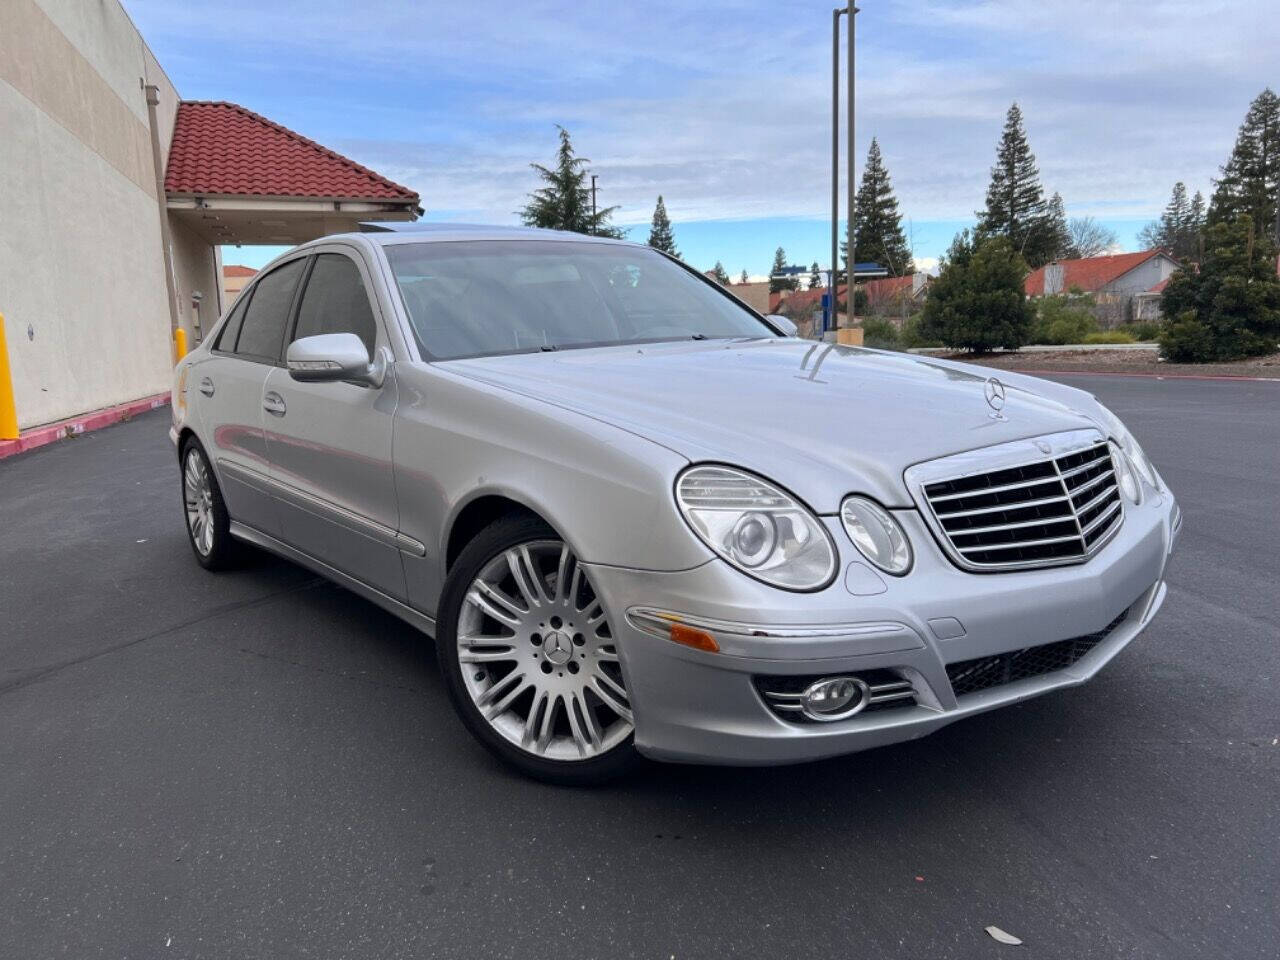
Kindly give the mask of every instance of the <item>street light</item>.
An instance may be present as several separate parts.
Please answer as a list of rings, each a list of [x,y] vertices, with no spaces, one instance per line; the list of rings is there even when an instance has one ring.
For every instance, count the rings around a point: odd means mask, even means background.
[[[840,18],[847,15],[849,20],[847,75],[847,144],[848,164],[847,203],[848,213],[847,234],[849,309],[852,317],[853,266],[855,262],[854,223],[855,189],[853,172],[854,157],[855,105],[855,16],[860,10],[850,1],[847,6],[833,9],[832,16],[832,168],[831,200],[832,204],[831,231],[831,265],[828,277],[828,289],[833,329],[838,328],[838,314],[836,306],[836,278],[838,261],[839,177],[839,60]]]

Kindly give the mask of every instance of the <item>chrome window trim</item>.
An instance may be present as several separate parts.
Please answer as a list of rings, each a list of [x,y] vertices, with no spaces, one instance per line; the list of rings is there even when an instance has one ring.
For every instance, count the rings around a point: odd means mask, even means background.
[[[1079,556],[1063,558],[1059,557],[1028,561],[1006,561],[994,563],[976,563],[965,558],[962,551],[954,545],[935,513],[925,489],[929,484],[1047,462],[1053,463],[1056,476],[1050,479],[1061,486],[1061,495],[1049,499],[1053,501],[1071,500],[1056,460],[1107,442],[1107,438],[1095,427],[1044,435],[971,450],[910,466],[904,472],[904,480],[909,492],[934,539],[950,561],[960,569],[974,573],[998,573],[1078,565],[1088,562],[1112,540],[1123,525],[1126,510],[1124,498],[1120,497],[1120,518],[1110,529]],[[1079,512],[1073,507],[1072,518],[1063,517],[1062,521],[1074,520],[1082,543],[1084,538],[1079,523]],[[1004,507],[986,509],[969,513],[994,512]],[[1043,501],[1028,501],[1027,506]],[[1030,481],[1027,485],[1036,485],[1037,481]]]

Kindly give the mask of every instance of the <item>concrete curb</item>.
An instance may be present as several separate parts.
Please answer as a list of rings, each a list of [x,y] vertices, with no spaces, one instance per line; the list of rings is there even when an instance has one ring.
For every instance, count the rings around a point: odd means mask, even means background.
[[[17,440],[0,441],[0,460],[75,436],[111,425],[168,404],[170,400],[170,393],[163,393],[113,406],[24,431]]]
[[[1280,378],[1225,375],[1187,374],[1176,374],[1112,371],[1084,370],[1048,370],[992,367],[989,369],[1039,376],[1068,375],[1091,376],[1133,377],[1166,380],[1188,380],[1266,382],[1280,383]]]

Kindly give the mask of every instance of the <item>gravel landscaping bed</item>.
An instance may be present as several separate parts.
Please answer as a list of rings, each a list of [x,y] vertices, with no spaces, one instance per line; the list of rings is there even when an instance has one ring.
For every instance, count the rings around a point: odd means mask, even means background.
[[[1049,352],[1013,352],[979,355],[962,353],[950,354],[949,358],[1002,369],[1034,371],[1113,373],[1127,373],[1178,376],[1232,376],[1280,379],[1280,353],[1234,362],[1195,364],[1176,364],[1161,362],[1156,351],[1121,350],[1076,350],[1064,348]]]

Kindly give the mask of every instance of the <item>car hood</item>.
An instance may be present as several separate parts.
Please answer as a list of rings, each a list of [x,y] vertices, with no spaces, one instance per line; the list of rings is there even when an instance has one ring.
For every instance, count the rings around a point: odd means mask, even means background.
[[[1002,442],[1097,425],[1096,401],[1079,390],[1021,375],[919,356],[791,339],[768,339],[609,347],[452,361],[441,365],[453,372],[593,417],[657,442],[694,461],[717,461],[745,467],[786,487],[820,513],[835,513],[843,496],[853,492],[867,493],[889,506],[912,506],[902,472],[914,463]],[[1003,420],[994,418],[983,388],[993,374],[1006,386]]]

